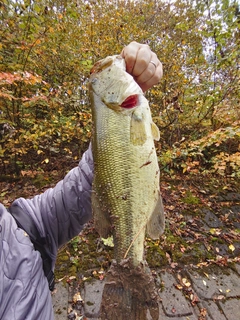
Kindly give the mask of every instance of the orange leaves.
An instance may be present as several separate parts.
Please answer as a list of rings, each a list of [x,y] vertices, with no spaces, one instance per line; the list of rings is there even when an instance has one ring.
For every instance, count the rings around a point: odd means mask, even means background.
[[[0,74],[0,82],[1,86],[3,84],[10,84],[15,83],[21,79],[21,76],[20,75],[16,73],[2,72]]]
[[[33,74],[28,72],[0,72],[0,98],[5,99],[5,103],[8,99],[10,101],[14,101],[18,103],[22,103],[21,102],[33,100],[40,99],[40,96],[33,95],[33,97],[29,97],[30,94],[29,87],[40,84],[41,83],[46,84],[46,83],[42,81],[42,77]],[[19,96],[18,91],[18,90],[23,84],[24,88],[25,89],[21,88],[21,96]],[[23,93],[24,93],[29,96],[22,97]]]
[[[188,158],[186,162],[182,164],[183,171],[182,171],[183,173],[188,172],[195,173],[193,172],[198,173],[199,171],[199,166],[200,162],[198,161],[192,161],[191,158]]]
[[[231,31],[222,35],[219,28],[219,42],[224,41],[223,49],[225,56],[215,68],[216,76],[212,74],[212,57],[205,59],[203,39],[207,40],[209,26],[201,8],[190,5],[183,1],[172,3],[171,8],[164,1],[160,7],[157,1],[108,1],[92,2],[80,1],[76,2],[64,1],[60,6],[49,2],[46,7],[39,5],[35,0],[21,15],[6,4],[2,16],[0,52],[0,80],[0,91],[1,107],[6,121],[32,128],[32,124],[45,119],[51,127],[52,137],[56,134],[56,143],[75,141],[74,132],[81,133],[81,143],[89,141],[91,126],[91,120],[80,115],[81,111],[89,114],[86,81],[93,62],[108,55],[120,53],[124,45],[134,40],[148,44],[157,55],[164,65],[164,76],[162,81],[149,92],[151,110],[161,130],[162,139],[158,145],[161,152],[159,159],[163,169],[171,175],[177,170],[185,174],[214,173],[239,177],[240,149],[236,145],[239,140],[240,134],[233,122],[239,118],[238,107],[238,82],[236,63],[237,52],[234,37],[228,38],[237,22],[231,23],[226,20],[223,27]],[[72,124],[62,118],[70,117],[76,115]],[[59,135],[64,124],[68,127],[68,132]],[[219,19],[229,15],[226,9],[223,16],[219,13]],[[221,128],[222,124],[230,123],[229,128]],[[220,130],[209,132],[211,126]],[[16,2],[21,11],[22,3]],[[213,84],[213,77],[218,83]],[[79,123],[75,123],[78,115]],[[77,142],[73,148],[78,148]],[[53,117],[54,111],[57,116]]]
[[[26,84],[34,85],[34,84],[43,82],[42,81],[42,77],[41,77],[38,75],[34,75],[26,71],[24,72],[12,72],[14,73],[6,72],[0,72],[0,85],[13,85],[11,84],[17,85],[18,82],[23,82]]]

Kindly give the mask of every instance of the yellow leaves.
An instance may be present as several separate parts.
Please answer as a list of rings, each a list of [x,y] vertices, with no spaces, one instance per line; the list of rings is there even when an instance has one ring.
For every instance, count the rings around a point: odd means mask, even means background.
[[[212,228],[208,231],[213,235],[217,235],[217,236],[221,234],[221,230],[220,229]]]
[[[237,172],[240,170],[240,152],[232,153],[234,154],[229,154],[225,152],[222,152],[215,156],[215,161],[214,168],[219,174],[224,175],[227,169],[230,168],[234,171]]]
[[[6,88],[3,88],[1,92],[0,90],[0,98],[2,98],[7,99],[11,101],[17,99],[8,91],[4,89]]]
[[[3,149],[1,143],[0,146],[0,157],[3,157],[4,155],[5,150]]]
[[[57,55],[58,53],[56,49],[54,48],[51,49],[51,50],[54,55]]]
[[[232,177],[240,177],[240,153],[238,141],[240,134],[240,121],[236,121],[228,127],[212,131],[197,140],[188,142],[182,142],[173,147],[164,154],[162,154],[160,159],[163,164],[169,166],[173,165],[179,169],[181,169],[183,173],[191,173],[196,174],[200,172],[205,164],[206,162],[209,168],[207,172],[216,173],[222,175],[229,175]],[[168,155],[168,160],[166,163],[166,155]]]
[[[181,288],[185,287],[189,288],[191,285],[190,281],[186,278],[181,276],[182,275],[178,274],[177,277],[180,283],[180,286],[178,283],[177,288],[179,289],[183,289]]]
[[[179,70],[179,66],[177,65],[173,65],[172,68],[173,71],[178,71]]]
[[[182,278],[182,282],[184,286],[189,287],[191,286],[191,284],[186,278]]]
[[[72,152],[69,148],[65,147],[64,150],[67,154],[72,155]]]
[[[232,244],[230,244],[229,247],[229,249],[233,252],[235,249],[234,245]]]
[[[78,302],[82,302],[83,300],[81,296],[80,292],[77,292],[73,297],[73,299],[72,299],[75,304]]]
[[[110,247],[114,247],[113,237],[111,236],[107,238],[101,238],[103,242],[104,245]]]
[[[179,284],[176,284],[175,286],[178,290],[182,290],[183,288],[183,286]]]
[[[41,162],[44,163],[48,164],[49,162],[49,158],[46,158]]]
[[[234,162],[239,168],[240,166],[240,152],[237,152],[228,156],[230,157],[228,158],[231,166],[233,166]]]
[[[192,305],[194,305],[200,300],[194,291],[191,287],[192,285],[190,281],[186,278],[181,276],[181,274],[178,274],[177,276],[179,283],[175,284],[175,287],[179,290],[184,290],[185,294],[186,292],[186,297],[190,300]]]

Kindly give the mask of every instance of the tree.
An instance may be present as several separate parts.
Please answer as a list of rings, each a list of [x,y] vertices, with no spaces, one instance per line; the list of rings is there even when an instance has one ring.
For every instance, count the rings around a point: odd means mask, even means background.
[[[147,94],[154,118],[161,131],[161,154],[173,154],[173,150],[177,145],[201,139],[213,130],[228,126],[233,122],[239,120],[239,7],[236,1],[222,0],[210,0],[193,2],[186,0],[178,0],[171,2],[153,0],[127,1],[92,1],[76,0],[72,1],[26,0],[3,0],[1,4],[0,52],[1,70],[0,96],[1,124],[8,123],[15,128],[14,136],[5,135],[2,137],[0,157],[7,164],[14,163],[17,168],[34,159],[38,164],[54,155],[73,153],[77,157],[90,137],[91,127],[91,119],[87,89],[89,71],[94,63],[105,56],[120,53],[124,45],[134,40],[149,44],[163,63],[164,75],[162,81]]]

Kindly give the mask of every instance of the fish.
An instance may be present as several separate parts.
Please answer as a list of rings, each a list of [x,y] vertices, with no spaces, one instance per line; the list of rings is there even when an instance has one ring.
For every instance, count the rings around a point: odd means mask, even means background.
[[[115,270],[111,274],[122,272],[126,274],[125,270],[133,270],[144,265],[144,244],[146,234],[153,239],[158,239],[164,231],[165,221],[163,204],[160,192],[160,171],[154,141],[160,140],[160,131],[152,119],[150,107],[148,101],[145,97],[141,88],[130,74],[126,72],[125,60],[119,55],[113,55],[98,61],[92,68],[89,81],[89,90],[92,112],[93,125],[92,140],[92,147],[94,166],[94,174],[92,190],[92,204],[94,224],[96,230],[103,239],[113,235]],[[105,314],[104,319],[113,319],[114,315],[109,316]],[[126,285],[129,290],[129,283],[126,279]],[[119,266],[124,266],[120,271]],[[126,286],[121,282],[121,287]]]
[[[137,266],[143,259],[144,240],[146,231],[151,238],[158,239],[164,230],[164,211],[160,191],[160,173],[154,140],[159,140],[160,136],[159,130],[152,120],[149,104],[142,91],[131,75],[126,72],[125,60],[118,55],[108,57],[97,62],[91,71],[90,82],[90,94],[94,127],[92,145],[94,164],[94,176],[92,198],[93,213],[95,226],[101,237],[106,238],[113,233],[114,251],[114,257],[118,262],[129,257],[133,266]]]

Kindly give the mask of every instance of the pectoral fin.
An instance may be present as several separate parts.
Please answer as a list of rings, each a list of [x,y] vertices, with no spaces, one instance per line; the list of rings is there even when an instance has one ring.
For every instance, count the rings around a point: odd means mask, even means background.
[[[152,122],[151,125],[152,135],[154,140],[159,141],[160,139],[160,133],[159,129],[156,124]]]
[[[161,196],[159,194],[159,198],[157,202],[154,210],[147,225],[147,232],[149,236],[153,239],[157,239],[162,235],[164,231],[165,225],[164,209]]]
[[[131,119],[130,130],[130,136],[131,142],[135,145],[140,145],[144,144],[147,138],[146,129],[145,127],[143,114],[142,114],[135,112],[132,115]]]
[[[111,225],[109,216],[108,212],[102,210],[101,205],[99,201],[99,198],[95,191],[93,191],[92,194],[92,203],[94,222],[94,226],[97,231],[101,237],[106,238],[111,234]]]

